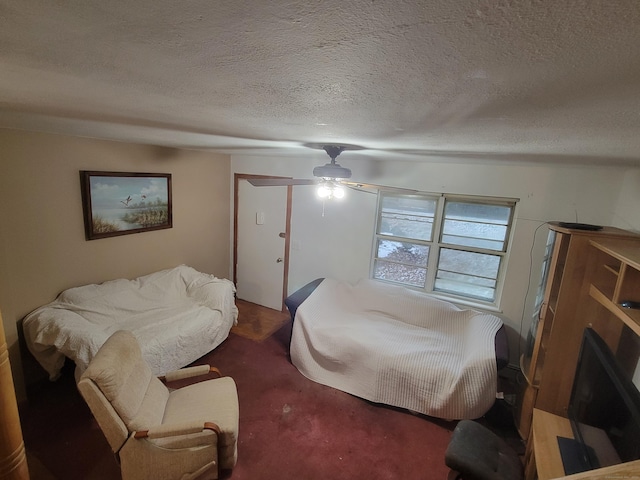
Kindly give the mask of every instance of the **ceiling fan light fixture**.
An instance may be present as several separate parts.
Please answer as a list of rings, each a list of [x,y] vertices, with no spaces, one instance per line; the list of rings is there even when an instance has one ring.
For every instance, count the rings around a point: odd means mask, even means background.
[[[322,166],[318,166],[314,168],[313,173],[314,176],[319,177],[337,179],[347,179],[351,177],[351,170],[340,165],[332,162],[333,163],[328,163]]]
[[[317,195],[322,199],[329,199],[329,200],[334,198],[339,199],[343,198],[345,194],[344,188],[342,186],[335,182],[335,179],[326,179],[321,183],[320,183],[317,189]]]
[[[329,187],[328,187],[324,184],[320,184],[318,187],[316,192],[319,197],[324,199],[328,197],[329,196],[331,191]]]

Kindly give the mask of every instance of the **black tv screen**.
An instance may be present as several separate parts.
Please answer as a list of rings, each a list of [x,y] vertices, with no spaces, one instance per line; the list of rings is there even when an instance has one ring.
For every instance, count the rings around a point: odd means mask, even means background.
[[[624,371],[603,339],[591,328],[585,329],[568,410],[568,415],[571,422],[577,444],[577,449],[585,466],[580,470],[588,470],[640,459],[640,393],[629,376]]]

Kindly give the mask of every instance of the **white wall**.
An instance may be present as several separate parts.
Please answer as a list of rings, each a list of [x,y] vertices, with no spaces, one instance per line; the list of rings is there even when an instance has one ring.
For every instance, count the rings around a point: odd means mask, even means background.
[[[631,230],[640,230],[640,214],[637,207],[640,199],[640,168],[632,169],[620,166],[525,164],[499,162],[471,164],[450,159],[438,161],[374,161],[352,152],[345,152],[339,159],[340,164],[353,170],[353,180],[415,189],[425,191],[519,198],[508,269],[501,304],[502,313],[510,332],[512,362],[516,363],[519,356],[518,336],[526,337],[535,289],[539,281],[541,259],[547,234],[544,223],[553,220],[612,225]],[[292,243],[299,241],[301,250],[292,250],[289,275],[289,294],[316,277],[327,276],[350,282],[368,276],[376,209],[376,196],[353,191],[339,203],[327,203],[322,217],[322,204],[315,196],[313,187],[294,186],[291,232]],[[326,153],[312,151],[303,158],[274,158],[243,156],[232,156],[232,172],[291,176],[295,178],[311,178],[313,166],[327,163]]]
[[[369,193],[347,190],[345,197],[340,200],[323,202],[317,197],[313,186],[294,186],[293,191],[291,228],[291,242],[288,293],[319,277],[332,277],[351,282],[369,276],[369,260],[373,238],[371,233],[374,231],[377,196]],[[298,178],[310,178],[313,167],[327,162],[328,158],[325,152],[313,152],[306,158],[271,158],[244,156],[232,156],[232,173],[244,173],[287,176]],[[369,169],[366,161],[351,161],[349,167],[361,171]],[[299,249],[294,248],[297,242]]]
[[[640,168],[626,170],[623,176],[622,187],[620,191],[619,200],[612,218],[612,225],[621,228],[636,231],[640,231]]]

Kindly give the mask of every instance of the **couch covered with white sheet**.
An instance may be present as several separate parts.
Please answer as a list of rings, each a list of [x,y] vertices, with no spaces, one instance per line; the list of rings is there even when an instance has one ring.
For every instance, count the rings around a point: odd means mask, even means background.
[[[371,401],[404,408],[427,415],[451,420],[482,417],[495,402],[497,386],[496,334],[504,324],[499,317],[485,312],[460,308],[453,304],[413,290],[372,280],[362,280],[354,285],[327,278],[310,284],[313,290],[299,305],[287,303],[288,307],[296,306],[290,350],[292,362],[302,374],[310,379]]]
[[[24,319],[23,328],[28,348],[53,380],[59,376],[67,356],[76,363],[76,379],[82,374],[102,344],[117,330],[129,330],[135,335],[154,374],[159,375],[188,365],[213,349],[226,339],[232,326],[237,322],[238,311],[235,302],[235,286],[231,281],[200,272],[188,266],[182,265],[177,267],[153,273],[133,279],[117,279],[98,284],[86,285],[65,290],[52,302],[38,308]]]

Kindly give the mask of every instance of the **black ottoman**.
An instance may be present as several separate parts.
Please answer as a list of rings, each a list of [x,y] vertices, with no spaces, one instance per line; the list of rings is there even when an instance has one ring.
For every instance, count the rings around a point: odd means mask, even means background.
[[[461,474],[457,477],[466,480],[520,480],[524,478],[524,472],[522,463],[516,452],[502,439],[490,430],[479,423],[469,420],[461,420],[454,430],[451,440],[445,453],[445,465]]]

